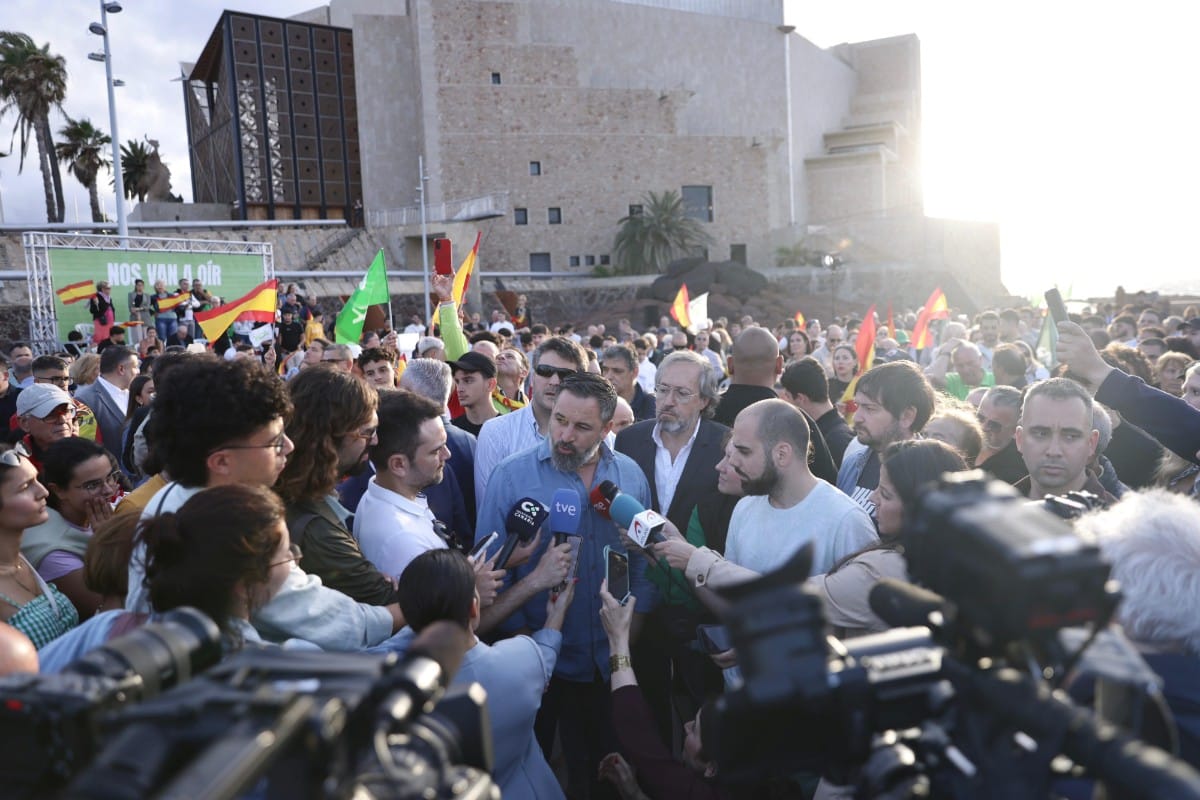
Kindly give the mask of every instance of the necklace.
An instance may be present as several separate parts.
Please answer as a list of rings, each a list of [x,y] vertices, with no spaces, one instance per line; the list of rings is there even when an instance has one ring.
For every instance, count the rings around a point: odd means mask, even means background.
[[[23,569],[23,565],[20,560],[14,565],[0,568],[0,576],[10,577],[15,583],[32,596],[37,597],[39,593],[28,586],[20,579],[19,574]]]

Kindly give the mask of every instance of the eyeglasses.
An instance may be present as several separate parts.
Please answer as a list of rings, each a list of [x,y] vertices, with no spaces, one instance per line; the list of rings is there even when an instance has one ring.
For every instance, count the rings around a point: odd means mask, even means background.
[[[64,388],[70,385],[70,376],[61,376],[35,377],[34,382],[37,383],[41,383],[54,384]]]
[[[100,479],[91,480],[80,485],[77,488],[89,494],[93,494],[102,489],[114,489],[120,487],[120,474],[119,470],[113,470],[110,474]]]
[[[351,432],[346,435],[351,436],[367,441],[371,441],[377,436],[378,426],[363,428],[357,431]]]
[[[0,464],[9,467],[17,467],[21,465],[22,455],[14,450],[7,450],[0,453]]]
[[[680,402],[686,403],[696,397],[698,392],[688,389],[680,387],[675,387],[663,384],[656,384],[655,389],[656,396],[665,398],[673,396]]]
[[[288,549],[289,555],[286,559],[269,564],[269,567],[272,567],[290,563],[299,563],[303,556],[300,546],[294,543],[290,544]]]
[[[573,375],[579,374],[577,370],[569,368],[556,368],[546,364],[540,364],[535,367],[535,373],[540,377],[547,379],[557,375],[561,381]]]
[[[280,455],[284,452],[288,440],[285,432],[281,432],[278,436],[274,437],[271,441],[265,444],[251,445],[226,445],[213,449],[210,453],[215,453],[221,450],[234,449],[273,449],[276,455]]]
[[[75,418],[76,412],[73,406],[63,404],[45,416],[38,418],[43,422],[52,424],[64,420],[71,420]]]

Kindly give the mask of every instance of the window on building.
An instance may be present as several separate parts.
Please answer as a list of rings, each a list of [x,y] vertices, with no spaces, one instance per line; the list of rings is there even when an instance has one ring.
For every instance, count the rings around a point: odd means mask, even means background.
[[[573,255],[569,257],[569,266],[574,267],[580,267],[580,257],[577,255]]]
[[[629,204],[628,216],[641,216],[643,213],[643,205],[639,204]]]
[[[514,223],[517,225],[528,225],[528,212],[527,208],[514,208]]]
[[[530,272],[545,272],[547,273],[551,271],[551,258],[550,253],[530,253],[529,258]]]
[[[538,176],[542,174],[541,161],[530,161],[529,164],[529,174],[532,176]]]
[[[595,266],[595,256],[591,255],[587,255],[584,260],[585,266]]]
[[[744,244],[731,244],[730,249],[730,260],[740,263],[744,266],[747,265],[747,246]]]
[[[548,210],[548,222],[552,225],[557,225],[562,223],[562,215],[561,208],[557,207],[550,207]]]
[[[682,204],[686,216],[704,222],[713,222],[712,186],[683,186],[681,194]]]
[[[501,85],[501,72],[491,72],[491,83],[494,85]]]
[[[604,254],[599,257],[599,261],[600,265],[610,265],[610,257],[608,254]]]

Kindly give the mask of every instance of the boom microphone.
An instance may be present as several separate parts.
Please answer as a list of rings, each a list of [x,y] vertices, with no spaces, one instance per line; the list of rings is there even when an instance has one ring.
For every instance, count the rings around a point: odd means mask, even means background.
[[[944,598],[930,591],[893,578],[884,578],[875,584],[869,592],[869,606],[874,613],[891,627],[906,627],[929,626],[931,613],[945,613],[947,604]]]
[[[495,562],[495,569],[500,570],[505,569],[512,554],[518,544],[526,544],[533,539],[539,529],[549,516],[549,510],[534,498],[523,497],[511,509],[505,521],[506,537]]]

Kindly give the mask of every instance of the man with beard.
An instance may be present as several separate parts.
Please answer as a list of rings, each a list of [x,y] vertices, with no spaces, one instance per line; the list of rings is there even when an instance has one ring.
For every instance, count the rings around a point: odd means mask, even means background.
[[[984,434],[984,446],[975,464],[997,479],[1013,485],[1023,479],[1028,473],[1014,438],[1022,403],[1022,393],[1011,386],[1002,385],[989,389],[983,398],[978,411],[978,418]]]
[[[301,569],[322,579],[323,583],[363,603],[383,606],[398,602],[391,578],[366,559],[347,525],[351,513],[338,502],[334,490],[343,476],[356,475],[366,468],[370,447],[376,443],[378,392],[363,380],[332,365],[322,365],[301,372],[288,386],[294,411],[287,423],[286,432],[296,448],[276,481],[276,489],[286,504],[287,521],[292,543],[298,545],[304,554]]]
[[[605,547],[626,553],[615,523],[596,512],[588,501],[590,488],[607,479],[645,507],[651,506],[650,489],[640,467],[631,459],[610,449],[606,443],[618,397],[611,383],[599,376],[580,372],[555,383],[556,395],[548,422],[548,439],[506,458],[496,466],[480,508],[475,539],[503,531],[507,514],[523,497],[531,497],[550,507],[558,489],[572,489],[579,498],[577,533],[580,537],[574,601],[563,625],[563,646],[538,718],[538,739],[545,752],[551,752],[557,725],[567,763],[569,797],[602,796],[597,778],[599,761],[616,748],[611,729],[607,681],[611,670],[607,638],[599,622],[599,589],[606,572]],[[506,633],[537,631],[546,624],[546,592],[538,592],[501,625]],[[630,589],[638,599],[635,631],[639,630],[641,616],[655,607],[655,590],[646,577],[646,561],[635,557],[629,559]],[[534,569],[528,565],[512,569],[505,582],[522,580]],[[490,428],[522,412],[488,422],[483,429],[484,437]],[[542,540],[533,556],[538,559],[551,544]],[[535,385],[533,402],[537,404],[547,382],[543,377],[541,390]],[[536,365],[558,354],[544,349]],[[560,340],[551,337],[542,346]]]
[[[474,470],[477,504],[482,506],[489,481],[498,464],[508,456],[533,447],[545,441],[551,414],[560,385],[565,378],[584,371],[587,361],[586,355],[579,345],[564,337],[548,337],[532,354],[533,374],[531,381],[530,402],[519,410],[488,420],[481,429],[478,438]]]
[[[857,408],[854,417],[854,426],[858,447],[853,442],[846,450],[837,479],[837,487],[861,505],[873,516],[874,505],[869,498],[878,485],[880,455],[891,443],[915,437],[925,426],[933,412],[935,404],[934,392],[928,381],[916,365],[906,360],[881,365],[866,372],[858,381],[854,398]]]
[[[814,548],[812,574],[826,573],[839,561],[876,541],[875,525],[861,506],[812,474],[807,459],[809,444],[808,427],[800,411],[781,399],[757,401],[738,414],[725,452],[729,466],[741,479],[745,496],[735,507],[729,527],[725,553],[726,560],[759,573],[769,573],[788,561],[802,547],[812,541]]]

